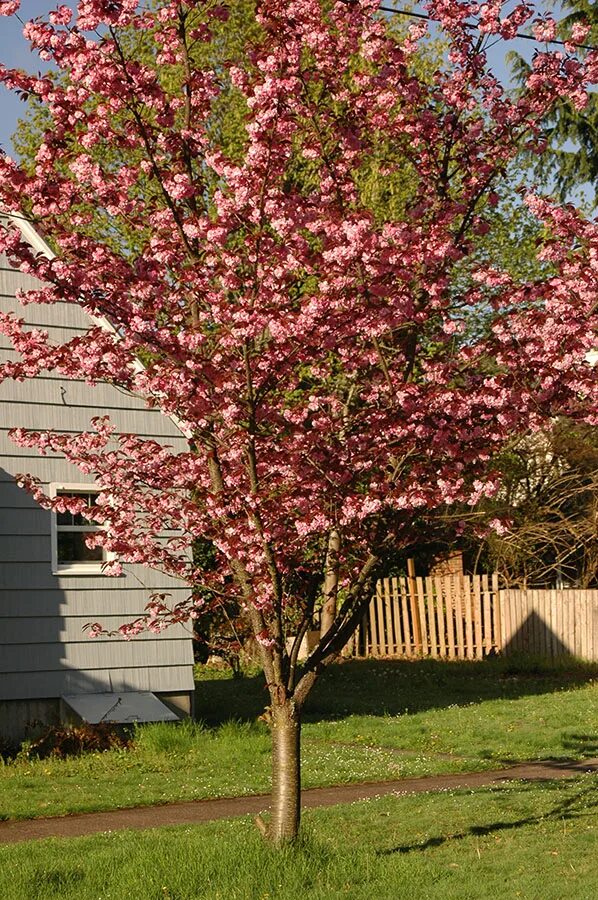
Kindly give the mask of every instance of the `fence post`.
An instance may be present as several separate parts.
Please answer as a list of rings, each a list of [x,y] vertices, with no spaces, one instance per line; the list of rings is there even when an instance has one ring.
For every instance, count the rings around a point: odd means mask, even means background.
[[[499,586],[498,573],[492,573],[492,585],[491,589],[492,595],[493,639],[493,646],[497,652],[502,649],[502,617],[501,602],[499,592]]]
[[[407,563],[409,596],[411,616],[413,631],[414,654],[422,653],[422,639],[421,624],[419,618],[419,613],[417,593],[417,589],[414,560],[413,558],[408,558]]]

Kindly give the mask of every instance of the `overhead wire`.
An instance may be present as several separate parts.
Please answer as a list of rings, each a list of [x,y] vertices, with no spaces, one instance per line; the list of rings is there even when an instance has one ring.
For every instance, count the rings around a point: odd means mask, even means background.
[[[382,5],[378,7],[380,11],[426,21],[437,21],[427,14]],[[568,42],[557,39],[553,39],[544,41],[522,32],[517,32],[514,36],[514,38],[531,41],[537,44],[547,44],[565,46]],[[576,43],[575,46],[586,50],[598,50],[597,46]],[[464,22],[466,28],[473,30],[479,30],[479,26],[474,23]]]

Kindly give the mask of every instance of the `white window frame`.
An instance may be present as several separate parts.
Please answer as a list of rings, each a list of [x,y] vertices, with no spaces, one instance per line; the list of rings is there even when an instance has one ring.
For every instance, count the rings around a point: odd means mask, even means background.
[[[114,558],[114,554],[103,550],[103,560],[85,562],[81,561],[69,563],[58,563],[58,533],[59,529],[56,512],[52,511],[50,519],[51,531],[51,557],[52,575],[88,575],[97,577],[104,575],[102,566],[107,562]],[[51,498],[55,498],[61,493],[71,492],[74,496],[78,493],[99,493],[100,489],[94,483],[50,483],[48,493]],[[101,530],[102,526],[90,522],[89,532]]]

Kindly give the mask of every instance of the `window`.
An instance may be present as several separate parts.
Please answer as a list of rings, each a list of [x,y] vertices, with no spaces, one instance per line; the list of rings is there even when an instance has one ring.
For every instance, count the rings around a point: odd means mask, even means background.
[[[89,548],[85,541],[86,535],[98,531],[100,526],[84,517],[84,515],[67,512],[57,512],[52,515],[52,570],[54,574],[101,574],[103,562],[108,558],[103,548]],[[98,492],[88,485],[50,485],[50,495],[55,497],[60,495],[77,496],[83,497],[89,506],[95,503]]]

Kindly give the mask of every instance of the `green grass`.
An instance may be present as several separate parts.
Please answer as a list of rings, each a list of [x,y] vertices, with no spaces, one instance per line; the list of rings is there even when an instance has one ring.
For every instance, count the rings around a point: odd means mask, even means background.
[[[581,777],[573,783],[513,784],[496,788],[383,798],[304,814],[305,836],[299,846],[278,853],[263,844],[248,817],[195,827],[166,828],[143,832],[118,832],[67,840],[58,839],[0,847],[0,896],[5,900],[128,900],[136,897],[145,900],[295,900],[299,897],[309,900],[408,898],[412,900],[476,900],[493,897],[534,900],[593,900],[598,894],[598,860],[595,851],[598,834],[598,777]]]
[[[351,662],[333,668],[317,686],[305,712],[302,779],[305,787],[369,780],[378,780],[492,768],[517,760],[598,755],[598,666],[498,660],[483,663],[391,662]],[[157,725],[138,728],[135,750],[100,753],[67,760],[17,761],[0,767],[0,818],[18,818],[168,802],[174,800],[268,792],[270,775],[270,741],[267,727],[256,719],[267,701],[261,675],[235,680],[218,671],[202,669],[197,688],[198,714],[207,725]]]

